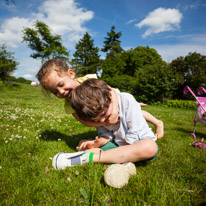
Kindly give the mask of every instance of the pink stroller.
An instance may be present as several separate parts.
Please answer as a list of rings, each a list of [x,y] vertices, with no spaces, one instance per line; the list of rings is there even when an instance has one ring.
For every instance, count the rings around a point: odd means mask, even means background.
[[[196,114],[194,118],[194,126],[192,134],[191,132],[190,135],[194,138],[196,138],[195,131],[196,127],[196,123],[199,122],[203,124],[204,125],[206,125],[206,97],[197,97],[190,88],[189,86],[186,86],[183,91],[183,94],[186,94],[187,89],[197,101],[197,109]],[[195,146],[202,148],[202,149],[206,149],[206,144],[203,144],[204,138],[202,138],[202,140],[200,142],[198,141],[193,142],[192,145]],[[202,92],[206,93],[206,91],[202,86],[198,91],[198,95],[201,95],[201,91],[204,91]],[[199,115],[199,119],[198,117]]]

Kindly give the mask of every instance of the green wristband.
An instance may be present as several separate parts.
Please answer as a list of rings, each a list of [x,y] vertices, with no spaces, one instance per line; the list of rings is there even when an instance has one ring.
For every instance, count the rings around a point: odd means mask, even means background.
[[[92,151],[89,156],[89,163],[93,163],[93,157],[94,153]]]

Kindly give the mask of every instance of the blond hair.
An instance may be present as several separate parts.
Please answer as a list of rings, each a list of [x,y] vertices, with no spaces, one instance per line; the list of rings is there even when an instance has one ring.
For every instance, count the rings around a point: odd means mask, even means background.
[[[53,58],[51,59],[50,59],[43,64],[40,69],[36,75],[36,76],[39,81],[41,86],[45,89],[47,89],[46,85],[45,84],[46,75],[47,75],[52,71],[54,70],[55,71],[59,74],[66,73],[68,71],[69,67],[64,61],[60,59]]]

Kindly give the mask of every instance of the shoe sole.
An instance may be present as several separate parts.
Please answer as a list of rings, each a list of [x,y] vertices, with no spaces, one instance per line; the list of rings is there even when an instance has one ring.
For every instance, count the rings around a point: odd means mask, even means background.
[[[116,188],[121,188],[125,186],[128,182],[131,176],[136,174],[136,168],[134,164],[130,162],[125,164],[116,164],[109,166],[105,172],[104,176],[104,180],[107,185]]]
[[[135,164],[131,162],[128,162],[123,164],[126,168],[128,172],[130,175],[131,176],[136,175],[136,168]]]

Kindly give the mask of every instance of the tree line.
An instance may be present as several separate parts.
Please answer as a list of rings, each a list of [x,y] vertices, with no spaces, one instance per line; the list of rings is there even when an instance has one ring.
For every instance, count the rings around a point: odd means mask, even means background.
[[[120,38],[122,34],[121,32],[116,32],[115,26],[112,26],[110,31],[106,35],[101,51],[105,53],[105,59],[101,59],[100,53],[100,49],[94,45],[94,41],[87,31],[76,45],[73,58],[70,58],[70,53],[62,44],[62,40],[60,35],[53,35],[50,28],[44,23],[37,20],[34,24],[34,28],[24,28],[22,32],[22,39],[33,52],[30,57],[37,59],[41,59],[42,63],[49,58],[60,58],[67,62],[75,71],[77,76],[81,76],[93,73],[97,73],[99,77],[105,81],[111,86],[117,88],[121,91],[129,92],[135,96],[138,101],[149,102],[154,102],[161,101],[164,99],[181,99],[185,98],[182,94],[183,89],[187,84],[195,91],[197,91],[199,87],[206,87],[206,57],[198,53],[188,53],[188,55],[184,57],[180,57],[168,63],[163,60],[156,50],[147,46],[146,47],[138,46],[125,51],[121,46]],[[5,44],[0,49],[0,79],[5,80],[18,64],[10,52],[6,51]],[[6,58],[8,61],[4,62]]]

